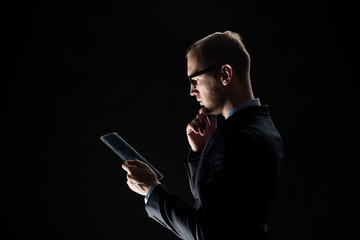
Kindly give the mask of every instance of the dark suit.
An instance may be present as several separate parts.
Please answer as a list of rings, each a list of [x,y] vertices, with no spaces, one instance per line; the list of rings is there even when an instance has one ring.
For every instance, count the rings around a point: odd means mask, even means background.
[[[192,208],[181,199],[173,194],[162,184],[155,187],[145,207],[149,217],[153,218],[172,231],[182,239],[267,239],[267,228],[266,224],[269,208],[277,188],[283,155],[283,147],[282,140],[270,117],[268,106],[253,106],[242,109],[229,118],[219,127],[215,130],[205,146],[200,158],[195,158],[190,151],[185,164],[188,170],[191,190],[195,200],[195,204]]]

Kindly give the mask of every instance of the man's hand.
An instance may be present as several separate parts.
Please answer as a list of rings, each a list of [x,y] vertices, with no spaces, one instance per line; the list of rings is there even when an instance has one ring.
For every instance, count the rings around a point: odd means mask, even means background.
[[[205,108],[201,108],[195,119],[192,120],[187,126],[186,131],[189,143],[193,152],[197,153],[195,154],[200,154],[205,146],[206,143],[208,139],[216,128],[217,126],[217,117],[214,115],[209,115]]]
[[[147,164],[137,160],[127,160],[129,161],[122,163],[122,167],[127,173],[127,183],[130,189],[135,192],[141,195],[146,196],[152,185],[158,182],[157,176],[156,175],[153,171]]]

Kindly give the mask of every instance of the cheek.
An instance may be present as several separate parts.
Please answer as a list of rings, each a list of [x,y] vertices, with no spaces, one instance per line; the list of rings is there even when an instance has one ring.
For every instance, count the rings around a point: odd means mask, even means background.
[[[199,82],[199,85],[197,86],[198,94],[200,98],[205,100],[209,98],[210,95],[210,91],[211,87],[208,83],[210,81],[204,82],[206,81]]]
[[[206,88],[207,89],[202,89],[201,94],[201,96],[205,97],[203,98],[208,98],[210,94],[210,91]]]
[[[199,92],[200,94],[204,95],[207,91],[207,86],[205,84],[201,83],[200,82],[196,88]]]

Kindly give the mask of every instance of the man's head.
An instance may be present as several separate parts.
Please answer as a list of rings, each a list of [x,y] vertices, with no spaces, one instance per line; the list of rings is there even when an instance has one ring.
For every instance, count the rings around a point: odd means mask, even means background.
[[[192,83],[190,92],[191,96],[195,96],[200,103],[212,114],[224,114],[231,103],[238,104],[242,101],[246,100],[252,96],[250,80],[250,58],[238,33],[227,31],[223,33],[218,32],[210,35],[194,43],[188,50],[186,55],[188,62],[188,74]]]

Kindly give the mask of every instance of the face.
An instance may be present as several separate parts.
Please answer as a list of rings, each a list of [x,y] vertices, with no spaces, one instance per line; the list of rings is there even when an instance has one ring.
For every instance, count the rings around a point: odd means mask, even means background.
[[[210,73],[205,73],[193,78],[193,81],[195,85],[195,89],[191,84],[190,87],[190,95],[195,96],[200,105],[204,106],[210,114],[217,115],[221,114],[222,110],[224,106],[225,99],[224,98],[225,94],[224,93],[224,88],[220,80],[215,77]],[[188,58],[188,75],[191,75],[204,69],[198,65],[196,57],[189,55]]]

